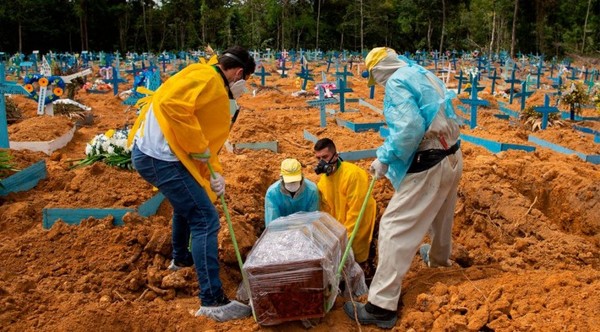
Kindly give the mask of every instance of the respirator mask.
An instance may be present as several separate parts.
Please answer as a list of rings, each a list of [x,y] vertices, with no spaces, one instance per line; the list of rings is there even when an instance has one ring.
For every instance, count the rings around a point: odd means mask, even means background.
[[[338,161],[342,161],[342,160],[339,156],[335,161],[331,161],[338,155],[336,154],[328,161],[323,160],[325,159],[320,159],[318,163],[315,167],[314,170],[317,175],[322,174],[330,175],[334,171]]]

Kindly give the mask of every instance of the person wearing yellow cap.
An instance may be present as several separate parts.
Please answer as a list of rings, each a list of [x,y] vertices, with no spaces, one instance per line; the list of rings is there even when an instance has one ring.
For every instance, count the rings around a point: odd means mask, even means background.
[[[129,141],[132,146],[132,160],[134,167],[141,176],[160,190],[173,206],[172,232],[173,259],[168,269],[175,270],[195,265],[200,291],[201,306],[195,316],[205,316],[217,321],[226,321],[251,315],[251,307],[237,301],[230,301],[224,293],[219,275],[218,246],[217,238],[220,227],[218,212],[213,204],[217,196],[224,195],[225,183],[217,154],[227,139],[230,127],[230,101],[236,97],[234,93],[255,70],[255,62],[246,49],[236,46],[224,51],[215,65],[191,64],[164,82],[141,109],[140,114],[131,130]],[[211,177],[208,164],[212,166],[216,177]],[[191,253],[189,248],[191,237]]]
[[[366,197],[369,181],[367,172],[354,164],[342,160],[339,156],[334,142],[328,138],[322,138],[314,144],[314,153],[319,162],[315,169],[316,174],[322,174],[317,184],[321,198],[321,210],[330,214],[346,227],[349,237],[352,233]],[[367,261],[369,254],[376,216],[376,202],[372,196],[367,198],[367,205],[354,240],[352,247],[356,262],[363,263]]]
[[[370,171],[377,178],[387,176],[395,190],[380,221],[378,243],[378,264],[369,291],[367,304],[346,302],[343,309],[352,320],[357,319],[362,324],[375,324],[381,328],[392,328],[396,322],[402,282],[418,249],[427,267],[449,267],[452,242],[452,227],[458,186],[462,172],[462,156],[459,146],[459,126],[450,100],[455,97],[433,73],[386,47],[379,47],[370,51],[364,61],[369,73],[369,85],[378,84],[385,87],[384,116],[390,133],[376,153],[377,157],[371,164]],[[426,244],[418,247],[429,230],[432,245]]]
[[[280,179],[271,185],[268,189],[265,196],[265,226],[269,226],[272,221],[280,217],[284,217],[297,212],[309,212],[318,211],[319,207],[319,196],[317,186],[312,182],[304,177],[302,171],[302,165],[295,159],[286,159],[282,161],[280,171]]]

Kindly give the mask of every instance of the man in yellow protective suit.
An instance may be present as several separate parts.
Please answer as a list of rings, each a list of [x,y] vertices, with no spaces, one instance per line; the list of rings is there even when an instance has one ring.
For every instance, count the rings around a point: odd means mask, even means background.
[[[195,315],[208,317],[218,321],[226,321],[245,317],[251,315],[251,307],[237,301],[230,301],[224,293],[219,275],[218,247],[217,238],[220,227],[218,212],[212,202],[225,193],[225,183],[217,154],[228,138],[231,119],[230,106],[244,88],[245,81],[255,70],[255,61],[244,48],[235,46],[222,53],[216,65],[194,64],[188,66],[164,82],[151,97],[150,101],[143,107],[131,131],[129,139],[133,143],[132,158],[134,167],[143,178],[158,188],[173,206],[172,233],[173,259],[168,269],[177,270],[186,267],[195,266],[200,289],[201,306]],[[213,168],[216,177],[211,177],[208,164]],[[191,236],[191,253],[189,248]]]
[[[371,165],[370,170],[376,178],[387,176],[395,190],[379,223],[378,244],[378,265],[369,291],[367,304],[347,302],[344,309],[349,318],[363,324],[374,324],[381,328],[392,328],[396,325],[402,282],[425,235],[429,232],[432,243],[422,245],[419,251],[424,262],[430,267],[446,267],[451,265],[452,229],[458,186],[462,172],[463,164],[459,138],[460,130],[451,101],[455,94],[447,89],[439,78],[433,73],[386,47],[372,49],[364,60],[369,74],[369,85],[378,84],[385,87],[384,114],[390,134],[377,150],[377,157]]]
[[[352,233],[369,187],[369,181],[367,172],[355,165],[344,161],[339,157],[334,142],[328,138],[322,138],[315,143],[314,149],[315,155],[319,162],[315,169],[316,174],[322,174],[317,185],[320,193],[321,203],[321,210],[330,214],[346,227],[349,237]],[[376,213],[376,203],[373,197],[369,197],[365,211],[352,246],[356,262],[363,263],[367,261],[374,228]]]

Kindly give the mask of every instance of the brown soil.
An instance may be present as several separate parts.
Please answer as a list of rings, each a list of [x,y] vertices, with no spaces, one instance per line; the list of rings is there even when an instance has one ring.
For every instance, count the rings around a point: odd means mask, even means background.
[[[30,142],[40,142],[51,141],[62,136],[71,130],[74,124],[67,118],[62,116],[53,116],[41,115],[43,116],[30,117],[23,120],[10,126],[9,127],[9,140],[14,141],[21,142],[25,141]]]
[[[403,283],[402,307],[399,311],[398,330],[429,331],[433,330],[486,331],[594,331],[600,326],[600,179],[600,166],[584,162],[576,156],[565,156],[541,147],[534,153],[510,151],[494,155],[475,145],[463,143],[465,165],[460,187],[454,227],[453,267],[446,269],[427,269],[416,257]],[[123,227],[112,226],[112,219],[86,220],[78,227],[58,222],[49,230],[42,229],[42,209],[46,207],[107,207],[136,206],[155,193],[135,172],[113,169],[101,164],[80,169],[71,169],[72,160],[84,157],[85,144],[97,134],[132,124],[136,115],[111,94],[98,95],[79,92],[75,99],[93,108],[94,125],[80,128],[67,146],[50,156],[35,154],[35,159],[46,159],[49,177],[29,192],[11,194],[0,199],[0,326],[6,331],[198,331],[305,331],[302,323],[294,322],[270,328],[260,326],[251,318],[233,322],[219,323],[193,316],[199,305],[195,272],[189,268],[173,273],[166,270],[170,257],[170,205],[165,201],[156,216],[142,218],[134,214],[127,215]],[[278,167],[282,159],[293,156],[305,164],[305,175],[312,180],[318,180],[312,169],[315,163],[311,143],[303,139],[304,128],[316,136],[333,138],[341,151],[375,148],[383,141],[376,132],[357,133],[336,126],[333,118],[329,117],[326,128],[319,128],[319,111],[305,103],[315,96],[291,97],[300,87],[293,74],[284,80],[275,75],[267,77],[267,88],[260,88],[260,78],[253,79],[256,96],[250,92],[239,100],[242,110],[230,136],[231,143],[278,140],[279,152],[240,150],[230,153],[223,149],[220,155],[227,184],[226,200],[243,258],[264,228],[263,215],[264,195],[268,186],[278,178]],[[530,132],[514,123],[493,117],[497,110],[490,108],[479,115],[481,128],[466,133],[524,143]],[[241,279],[225,218],[221,217],[219,244],[222,266],[221,275],[227,295],[233,298]],[[334,307],[312,330],[317,331],[359,331],[359,326],[342,312],[343,299],[338,298]],[[380,217],[393,192],[388,181],[379,180],[373,191]],[[365,78],[349,77],[355,95],[367,98],[369,93]],[[16,100],[25,117],[34,118],[36,105],[17,95]],[[568,144],[585,145],[583,136],[572,136]],[[382,89],[378,87],[375,105],[381,107]],[[362,168],[369,168],[370,159],[356,162]],[[557,133],[568,129],[551,127],[546,134]],[[363,332],[377,330],[373,327],[362,327]]]

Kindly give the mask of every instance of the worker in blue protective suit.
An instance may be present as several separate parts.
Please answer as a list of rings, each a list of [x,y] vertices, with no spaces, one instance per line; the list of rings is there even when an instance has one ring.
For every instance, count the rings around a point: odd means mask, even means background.
[[[281,164],[280,179],[271,185],[266,192],[265,201],[265,225],[267,226],[275,219],[298,212],[311,212],[319,210],[319,195],[317,187],[313,182],[303,177],[301,164],[295,159],[285,159]]]
[[[369,169],[377,179],[384,176],[389,179],[395,190],[380,221],[378,243],[378,263],[375,274],[369,289],[367,304],[347,302],[343,309],[352,320],[357,319],[362,324],[374,324],[382,328],[392,328],[396,322],[402,282],[418,249],[426,265],[430,267],[441,267],[450,266],[452,225],[457,196],[457,189],[462,172],[462,156],[459,146],[459,128],[451,102],[454,96],[434,74],[388,48],[381,47],[371,50],[364,60],[369,74],[369,85],[378,84],[385,87],[384,106],[384,115],[390,133],[381,147],[377,149],[376,158]],[[429,230],[432,244],[419,245]]]

